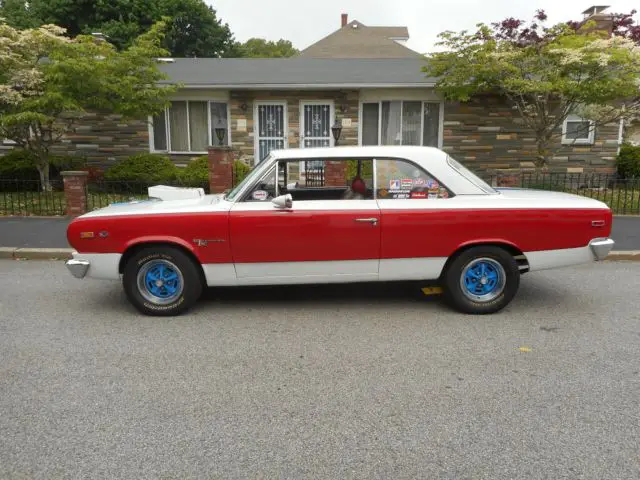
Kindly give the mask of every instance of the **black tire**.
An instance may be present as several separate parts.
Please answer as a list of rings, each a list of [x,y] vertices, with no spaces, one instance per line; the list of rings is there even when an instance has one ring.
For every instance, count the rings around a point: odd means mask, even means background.
[[[203,289],[203,281],[198,265],[186,254],[178,248],[165,246],[145,248],[137,252],[129,259],[124,267],[123,278],[123,286],[128,299],[139,311],[147,315],[156,316],[173,316],[180,315],[193,306],[200,296]],[[147,286],[149,272],[154,273],[153,269],[161,267],[167,270],[160,270],[161,274],[175,270],[175,278],[166,281],[166,285],[156,285],[151,280],[151,287]],[[155,288],[158,297],[150,290]],[[173,278],[173,272],[168,275]]]
[[[448,265],[442,277],[442,282],[445,298],[456,309],[464,313],[475,314],[488,314],[497,312],[509,304],[519,289],[520,275],[517,263],[511,254],[500,247],[488,246],[479,246],[467,249],[456,256]],[[486,294],[481,295],[486,284],[494,281],[487,279],[487,275],[494,275],[498,279],[504,278],[501,289],[499,280],[495,281],[492,291]],[[482,268],[483,264],[488,270],[494,271],[475,280],[474,268]],[[478,287],[480,292],[467,287],[467,283],[473,287]],[[476,285],[468,281],[484,283]],[[472,273],[466,274],[468,266]]]

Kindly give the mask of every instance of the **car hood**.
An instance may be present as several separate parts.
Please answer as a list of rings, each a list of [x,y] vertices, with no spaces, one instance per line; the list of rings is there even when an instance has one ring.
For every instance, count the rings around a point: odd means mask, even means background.
[[[228,209],[229,202],[227,202],[222,194],[215,195],[205,195],[200,197],[194,198],[175,200],[161,200],[157,199],[141,200],[134,200],[127,202],[115,203],[103,208],[84,214],[79,218],[86,218],[102,216],[111,216],[130,215],[184,213],[207,211],[220,210]]]

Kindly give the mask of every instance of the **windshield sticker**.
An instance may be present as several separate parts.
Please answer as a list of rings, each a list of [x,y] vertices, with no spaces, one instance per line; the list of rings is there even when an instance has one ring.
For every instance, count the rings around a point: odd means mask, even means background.
[[[397,199],[406,199],[410,198],[410,197],[409,193],[397,193],[399,194],[394,194],[392,198]]]
[[[427,198],[427,194],[426,192],[416,191],[414,192],[412,192],[410,198],[415,199],[423,199]]]
[[[390,182],[389,190],[400,190],[401,186],[400,185],[400,180],[398,179],[391,179]]]
[[[408,189],[410,190],[413,186],[413,180],[409,178],[406,178],[401,180],[401,185],[402,189]]]
[[[424,186],[426,182],[423,178],[416,178],[413,183],[415,187],[416,186]]]
[[[255,200],[259,201],[263,201],[267,200],[268,194],[266,191],[262,190],[257,190],[252,193],[252,198]]]
[[[444,198],[445,199],[449,197],[449,194],[447,190],[443,188],[441,188],[440,191],[440,198]]]
[[[428,199],[436,199],[438,198],[438,194],[436,193],[429,193],[428,195]]]

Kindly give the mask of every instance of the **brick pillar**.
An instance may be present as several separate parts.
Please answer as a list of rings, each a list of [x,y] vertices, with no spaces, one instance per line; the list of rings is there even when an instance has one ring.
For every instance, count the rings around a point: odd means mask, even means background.
[[[87,212],[87,186],[88,172],[84,171],[64,171],[60,173],[63,177],[65,198],[66,202],[66,214],[70,216],[78,216]]]
[[[334,186],[343,187],[347,185],[346,173],[347,163],[343,161],[326,161],[324,174],[325,178],[325,186]]]
[[[233,187],[233,156],[232,149],[227,146],[211,146],[208,150],[209,181],[210,193],[221,193]]]

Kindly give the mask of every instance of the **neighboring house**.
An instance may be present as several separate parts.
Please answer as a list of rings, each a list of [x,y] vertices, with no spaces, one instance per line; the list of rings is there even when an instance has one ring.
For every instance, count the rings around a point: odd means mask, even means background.
[[[330,146],[334,144],[330,128],[337,122],[342,128],[339,145],[427,145],[440,147],[476,171],[516,170],[532,168],[536,153],[535,136],[520,123],[515,111],[498,97],[479,97],[468,103],[444,102],[434,90],[435,79],[426,77],[421,70],[425,58],[402,45],[409,37],[406,27],[368,27],[343,17],[340,29],[305,49],[297,57],[285,59],[234,59],[186,58],[166,59],[161,67],[172,81],[183,85],[164,114],[147,121],[124,122],[118,117],[93,114],[66,139],[63,151],[84,156],[104,167],[129,154],[146,151],[168,153],[179,165],[205,153],[209,145],[218,144],[215,128],[224,128],[223,144],[232,146],[240,160],[253,165],[273,149],[289,147]],[[565,123],[550,170],[564,172],[612,172],[620,139],[620,124],[611,124],[587,133],[580,126],[585,120],[572,117]]]

